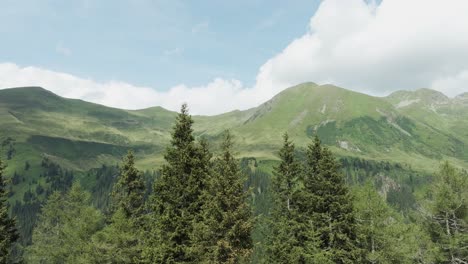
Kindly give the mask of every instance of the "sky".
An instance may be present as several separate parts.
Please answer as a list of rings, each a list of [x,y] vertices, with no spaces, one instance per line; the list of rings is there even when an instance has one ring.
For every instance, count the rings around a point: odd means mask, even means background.
[[[211,115],[233,110],[254,107],[287,88],[303,82],[329,83],[360,92],[380,96],[402,89],[432,88],[453,97],[468,90],[468,0],[333,0],[313,1],[245,0],[227,1],[205,0],[131,0],[96,1],[88,0],[1,0],[0,15],[0,89],[21,86],[41,86],[64,97],[81,99],[114,107],[133,109],[160,106],[172,110],[178,110],[183,101],[188,103],[192,113]]]

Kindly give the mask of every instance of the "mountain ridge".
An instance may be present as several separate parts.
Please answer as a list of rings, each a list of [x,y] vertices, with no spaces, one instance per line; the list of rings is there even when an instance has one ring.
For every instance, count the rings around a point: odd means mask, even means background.
[[[320,85],[313,82],[306,82],[288,88],[280,92],[265,102],[257,106],[242,110],[237,109],[213,115],[208,115],[198,114],[195,116],[214,116],[227,114],[233,112],[240,112],[252,110],[275,99],[275,97],[280,96],[285,91],[303,86],[310,86],[323,89],[325,88],[346,91],[360,94],[372,97],[380,98],[388,100],[392,100],[393,98],[404,97],[424,97],[430,100],[438,99],[444,101],[462,100],[468,98],[468,92],[462,93],[451,98],[439,91],[428,88],[421,88],[414,90],[398,90],[389,94],[388,96],[379,97],[355,91],[350,90],[331,84],[324,84]],[[5,93],[14,92],[22,90],[22,95],[26,91],[32,91],[36,94],[47,94],[57,98],[79,101],[114,109],[135,112],[149,112],[154,109],[159,110],[164,110],[170,112],[176,112],[160,106],[154,106],[138,109],[126,109],[115,107],[107,106],[103,104],[91,102],[81,99],[63,97],[41,86],[23,86],[19,87],[11,87],[0,89],[0,93],[3,97]]]
[[[236,110],[214,116],[194,115],[196,135],[206,137],[215,142],[223,130],[231,129],[236,136],[240,146],[238,151],[240,156],[256,156],[267,159],[276,159],[275,150],[280,142],[281,134],[288,131],[300,147],[305,145],[313,134],[318,134],[329,147],[340,155],[346,155],[401,162],[406,158],[419,160],[421,168],[428,160],[447,158],[453,159],[459,164],[466,163],[461,160],[468,155],[459,148],[468,143],[468,136],[457,132],[459,128],[455,123],[460,123],[456,114],[452,114],[443,109],[456,107],[452,105],[454,101],[436,91],[425,89],[414,91],[398,91],[386,97],[376,97],[328,84],[303,83],[284,90],[263,104],[246,110]],[[80,100],[61,97],[41,87],[23,87],[0,90],[0,118],[2,131],[0,139],[12,136],[26,148],[35,148],[34,155],[44,155],[51,151],[44,147],[28,146],[28,139],[34,136],[49,137],[48,141],[63,139],[80,144],[79,142],[90,142],[97,144],[110,144],[119,148],[138,148],[142,167],[152,168],[155,162],[162,159],[160,154],[169,139],[172,126],[176,113],[158,106],[137,110],[127,110],[109,107]],[[432,104],[442,99],[435,112],[428,108],[426,103],[415,102],[401,107],[401,99],[414,100],[418,95]],[[103,158],[94,157],[96,161],[106,160],[117,161],[117,157],[105,152]],[[93,160],[79,162],[85,167],[93,167],[97,165]],[[442,110],[447,117],[437,113]],[[464,114],[464,108],[456,109]],[[449,152],[443,146],[448,146]]]

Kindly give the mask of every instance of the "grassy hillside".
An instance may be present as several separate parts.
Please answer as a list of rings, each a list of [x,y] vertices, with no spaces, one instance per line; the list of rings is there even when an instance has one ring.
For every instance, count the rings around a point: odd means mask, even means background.
[[[466,94],[452,100],[435,91],[424,89],[413,92],[401,91],[384,98],[374,97],[330,85],[319,85],[312,83],[306,83],[285,90],[260,106],[244,111],[235,111],[215,116],[194,116],[196,135],[206,137],[216,143],[220,133],[225,129],[231,129],[237,137],[239,156],[255,156],[261,159],[274,159],[282,134],[288,131],[299,147],[305,147],[310,137],[316,133],[339,155],[378,160],[410,163],[417,168],[432,170],[440,159],[449,159],[461,166],[467,166],[468,152],[465,147],[468,142],[468,102]],[[72,99],[64,99],[38,86],[0,90],[0,140],[13,139],[13,143],[6,142],[2,148],[5,154],[11,144],[16,151],[11,159],[9,172],[24,165],[24,160],[31,160],[33,166],[45,156],[69,169],[80,170],[98,167],[103,163],[114,164],[127,149],[136,149],[140,168],[151,169],[158,167],[162,158],[161,154],[169,140],[171,127],[176,113],[157,107],[134,111],[123,110]]]
[[[237,156],[242,158],[243,167],[249,176],[249,185],[253,190],[254,206],[256,213],[263,213],[269,208],[267,186],[280,144],[282,134],[287,131],[298,147],[298,154],[303,157],[304,149],[315,134],[339,156],[348,184],[358,184],[370,179],[379,184],[379,188],[388,202],[403,211],[413,206],[415,198],[420,196],[430,179],[429,175],[439,165],[441,160],[447,159],[460,166],[468,169],[468,93],[451,99],[437,92],[425,89],[412,92],[402,91],[383,98],[366,95],[334,86],[305,83],[285,90],[260,106],[243,111],[234,111],[214,116],[194,116],[195,136],[207,138],[216,150],[222,132],[229,128],[235,136]],[[150,187],[155,170],[163,163],[163,153],[171,137],[171,129],[177,113],[157,107],[133,111],[112,108],[79,100],[62,98],[40,87],[25,87],[0,90],[0,154],[8,165],[7,174],[14,181],[11,192],[12,212],[19,217],[21,235],[28,244],[36,217],[45,198],[54,190],[66,190],[74,180],[80,180],[86,188],[93,192],[93,201],[99,206],[105,206],[117,170],[115,166],[130,148],[136,152],[137,166],[144,171]]]

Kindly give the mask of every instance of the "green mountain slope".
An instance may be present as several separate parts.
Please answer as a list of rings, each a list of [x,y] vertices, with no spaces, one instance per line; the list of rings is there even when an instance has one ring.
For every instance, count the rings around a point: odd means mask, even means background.
[[[468,168],[468,94],[464,94],[452,99],[432,90],[400,91],[386,97],[375,97],[333,86],[305,83],[285,90],[260,106],[243,111],[234,111],[214,116],[194,116],[194,127],[196,136],[209,138],[215,150],[224,129],[230,129],[235,136],[237,157],[247,157],[242,159],[243,169],[249,172],[249,185],[254,189],[255,213],[266,213],[269,207],[268,183],[282,140],[282,134],[287,131],[301,153],[315,134],[341,158],[348,183],[357,183],[372,178],[389,203],[403,211],[412,207],[430,180],[429,176],[444,158],[461,167]],[[132,111],[112,108],[79,100],[62,98],[40,87],[24,87],[0,90],[0,154],[7,164],[7,175],[11,177],[13,185],[10,199],[13,214],[20,220],[21,232],[26,244],[30,242],[31,231],[44,200],[54,190],[65,190],[77,179],[93,194],[93,201],[99,206],[105,206],[109,192],[117,172],[116,165],[129,148],[136,151],[137,166],[145,172],[149,184],[156,175],[152,172],[162,165],[165,147],[169,143],[171,130],[177,113],[158,107]]]
[[[445,145],[446,147],[443,153],[449,156],[453,156],[462,160],[468,160],[466,148],[468,140],[468,98],[467,93],[463,94],[451,99],[439,92],[428,89],[421,89],[414,91],[400,91],[392,94],[385,98],[389,102],[393,104],[401,114],[419,122],[425,129],[423,132],[436,131],[437,133],[433,135],[428,135],[426,141],[431,145],[438,145],[441,149]]]
[[[452,100],[433,90],[424,89],[413,92],[401,91],[384,98],[370,96],[330,85],[319,85],[312,83],[306,83],[285,90],[260,106],[244,111],[235,111],[215,116],[194,116],[196,135],[206,137],[216,143],[221,132],[225,129],[231,129],[236,137],[239,156],[251,156],[263,159],[274,159],[283,133],[288,131],[299,147],[304,147],[315,132],[340,156],[354,156],[369,159],[408,163],[418,169],[432,170],[441,159],[449,159],[461,166],[467,166],[468,152],[466,146],[468,142],[468,106],[466,93]],[[2,152],[8,151],[10,143],[14,145],[15,153],[9,163],[11,172],[22,167],[25,160],[30,161],[33,168],[45,156],[67,168],[75,170],[84,170],[99,166],[103,163],[115,164],[126,150],[131,148],[136,150],[139,166],[145,169],[153,169],[159,166],[162,159],[161,154],[169,140],[171,127],[176,113],[159,107],[133,111],[117,109],[78,100],[62,98],[38,86],[0,90],[0,139],[3,143],[10,137],[14,143],[5,142]]]

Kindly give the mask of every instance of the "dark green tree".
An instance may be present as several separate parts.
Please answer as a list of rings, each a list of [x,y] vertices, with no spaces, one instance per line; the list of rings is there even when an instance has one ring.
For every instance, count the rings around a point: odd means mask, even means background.
[[[123,164],[120,169],[120,174],[118,179],[113,188],[112,195],[112,202],[114,210],[122,209],[125,214],[128,218],[138,218],[143,215],[144,207],[145,183],[142,174],[135,166],[135,158],[133,152],[129,151],[127,155],[123,160]]]
[[[290,141],[287,133],[285,133],[283,137],[283,146],[279,152],[279,155],[281,162],[278,167],[274,168],[274,177],[272,181],[272,189],[274,193],[276,207],[273,212],[277,217],[284,216],[290,218],[291,212],[295,207],[293,199],[294,193],[298,188],[298,183],[301,172],[301,168],[300,164],[296,159],[294,152],[295,148],[294,144]]]
[[[319,241],[319,248],[327,255],[329,259],[335,263],[356,263],[360,261],[361,253],[357,246],[357,240],[356,223],[353,205],[353,200],[344,179],[344,175],[341,173],[339,165],[332,153],[326,147],[322,148],[320,141],[316,135],[312,145],[307,148],[307,158],[304,179],[304,197],[301,211],[306,215],[311,217],[315,231]]]
[[[468,175],[462,171],[457,169],[447,162],[444,162],[435,176],[435,182],[432,189],[429,194],[428,203],[423,211],[427,219],[427,229],[432,239],[436,244],[439,249],[440,254],[439,258],[441,263],[468,263],[468,179]]]
[[[141,260],[142,246],[144,206],[145,184],[141,172],[136,169],[135,164],[134,155],[131,150],[127,155],[123,160],[123,163],[120,169],[120,174],[116,183],[113,188],[112,197],[112,215],[109,223],[104,229],[93,236],[93,241],[96,254],[95,261],[99,263],[137,263]]]
[[[11,254],[13,247],[15,243],[19,238],[16,227],[15,219],[9,216],[9,205],[7,200],[8,196],[8,187],[7,182],[4,176],[4,172],[5,166],[0,158],[0,264],[12,263]]]
[[[165,157],[166,163],[162,167],[160,176],[155,182],[153,189],[153,194],[150,200],[149,205],[151,212],[148,223],[150,229],[149,236],[144,252],[146,261],[154,263],[180,263],[193,261],[192,246],[192,240],[193,224],[200,215],[203,202],[201,196],[204,191],[210,167],[209,160],[211,156],[205,144],[197,144],[194,139],[192,126],[193,122],[185,103],[176,119],[176,123],[173,129],[171,142],[166,151]]]
[[[44,206],[39,217],[39,222],[33,232],[32,245],[27,248],[26,257],[29,263],[93,263],[94,261],[92,257],[94,248],[91,242],[91,238],[93,234],[102,228],[104,221],[103,215],[96,209],[90,205],[91,194],[83,190],[79,183],[74,183],[69,191],[65,195],[58,192],[51,194],[47,202]]]
[[[300,164],[296,159],[294,151],[294,144],[290,141],[287,132],[283,137],[283,147],[279,150],[280,164],[274,168],[271,190],[274,203],[270,217],[270,222],[271,234],[268,242],[269,246],[268,250],[270,263],[305,263],[309,260],[313,260],[313,254],[314,248],[309,248],[314,243],[309,243],[307,235],[310,229],[300,221],[306,217],[301,215],[298,206],[300,202],[301,196],[299,195],[302,188],[299,183],[301,172],[301,168]]]
[[[197,254],[197,262],[206,263],[247,263],[252,251],[253,245],[251,237],[251,233],[253,224],[252,216],[252,212],[248,203],[248,191],[245,187],[246,177],[241,171],[238,163],[234,157],[232,151],[233,144],[231,135],[228,130],[224,135],[221,155],[215,159],[212,177],[207,183],[207,188],[203,195],[203,199],[207,202],[203,205],[202,220],[195,224],[194,233],[194,250]]]
[[[427,235],[413,223],[405,223],[403,217],[387,204],[383,198],[377,192],[371,182],[368,182],[363,186],[355,188],[356,199],[355,200],[356,216],[357,220],[361,246],[364,250],[364,256],[362,263],[382,264],[425,263],[434,263],[432,248],[433,248]]]

